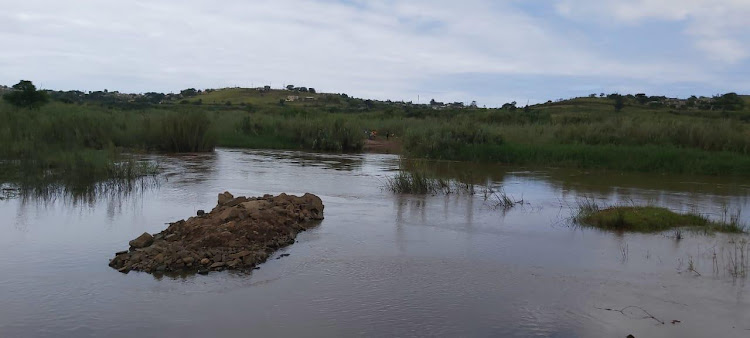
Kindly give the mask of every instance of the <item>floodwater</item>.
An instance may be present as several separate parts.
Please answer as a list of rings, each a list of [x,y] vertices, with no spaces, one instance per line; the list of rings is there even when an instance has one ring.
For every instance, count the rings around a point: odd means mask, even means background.
[[[550,169],[537,170],[452,163],[429,163],[425,166],[447,176],[468,176],[478,182],[487,182],[525,203],[510,210],[499,209],[478,190],[475,195],[423,196],[395,195],[381,188],[387,176],[394,175],[401,164],[395,155],[333,155],[272,151],[219,150],[211,154],[157,158],[165,170],[159,186],[149,186],[129,194],[104,194],[86,199],[20,197],[0,200],[0,337],[66,337],[349,336],[452,336],[637,337],[750,337],[750,283],[729,269],[737,267],[734,255],[747,236],[686,234],[679,242],[669,234],[619,234],[571,226],[568,221],[577,199],[588,197],[605,202],[638,203],[646,201],[682,211],[698,211],[721,219],[727,210],[748,209],[750,183],[717,178],[591,173]],[[300,234],[297,243],[282,250],[251,274],[226,272],[178,277],[157,277],[144,273],[121,274],[106,265],[115,252],[126,249],[128,241],[144,232],[159,233],[170,222],[189,217],[199,209],[211,210],[220,191],[249,196],[282,193],[317,193],[324,201],[326,218],[317,228]],[[273,260],[283,252],[291,256]]]

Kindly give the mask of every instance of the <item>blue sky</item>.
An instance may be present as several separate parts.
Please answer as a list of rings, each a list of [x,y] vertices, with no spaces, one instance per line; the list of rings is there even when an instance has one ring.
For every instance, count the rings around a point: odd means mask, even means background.
[[[188,87],[205,88],[292,84],[313,87],[326,92],[343,92],[359,97],[402,100],[477,101],[481,105],[496,106],[508,101],[538,102],[602,92],[645,93],[670,96],[709,95],[728,92],[750,93],[750,3],[746,0],[534,0],[480,1],[414,0],[406,1],[316,0],[134,1],[80,0],[73,3],[47,0],[27,0],[6,3],[0,15],[0,84],[10,85],[27,78],[48,89],[117,90],[126,92],[175,91]]]

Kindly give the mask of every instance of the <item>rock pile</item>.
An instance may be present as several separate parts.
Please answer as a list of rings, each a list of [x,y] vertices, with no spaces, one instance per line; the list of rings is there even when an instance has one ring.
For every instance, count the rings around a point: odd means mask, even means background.
[[[320,198],[312,194],[306,194],[301,197],[283,194],[276,196],[267,195],[255,198],[235,197],[228,192],[219,194],[217,206],[210,213],[200,212],[198,216],[170,224],[166,230],[154,235],[146,233],[129,242],[130,247],[128,251],[118,252],[108,265],[124,273],[133,270],[152,273],[185,272],[207,273],[211,271],[230,269],[250,269],[263,262],[277,249],[293,243],[297,234],[318,224],[315,220],[322,220],[324,207]]]

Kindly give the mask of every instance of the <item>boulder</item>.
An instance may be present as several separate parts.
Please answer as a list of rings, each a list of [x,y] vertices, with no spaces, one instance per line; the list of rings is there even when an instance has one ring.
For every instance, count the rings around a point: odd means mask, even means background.
[[[231,193],[227,192],[223,192],[225,193],[220,193],[218,196],[218,205],[221,206],[225,205],[225,204],[234,199],[234,197]]]
[[[144,233],[135,239],[130,241],[129,244],[131,248],[144,248],[149,246],[153,244],[154,240],[153,236],[147,233]]]

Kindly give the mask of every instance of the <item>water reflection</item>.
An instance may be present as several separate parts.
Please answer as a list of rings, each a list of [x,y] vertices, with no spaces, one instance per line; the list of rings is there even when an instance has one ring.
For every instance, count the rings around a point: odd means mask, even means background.
[[[271,159],[273,163],[279,164],[286,163],[302,167],[319,167],[342,171],[352,171],[361,169],[365,158],[365,154],[344,154],[322,153],[316,153],[288,151],[274,151],[252,150],[247,150],[242,153],[253,156],[249,160],[258,160],[260,157],[267,161]]]
[[[166,336],[243,336],[251,326],[257,336],[327,335],[418,336],[583,336],[587,337],[664,336],[743,336],[746,323],[750,322],[750,301],[743,271],[742,236],[686,233],[680,241],[665,235],[628,234],[559,226],[559,221],[568,218],[578,198],[593,197],[604,203],[649,201],[675,209],[717,210],[726,205],[747,208],[748,184],[725,178],[673,177],[510,167],[448,162],[423,162],[420,168],[448,178],[461,179],[503,190],[526,204],[508,210],[493,208],[478,190],[474,195],[396,195],[381,189],[384,180],[409,165],[392,155],[341,155],[219,149],[213,154],[155,156],[164,169],[161,184],[127,196],[104,193],[79,200],[18,198],[0,201],[0,212],[10,220],[0,224],[0,271],[9,271],[0,278],[0,336],[70,336],[93,335],[134,336],[151,329]],[[238,195],[315,192],[326,205],[326,219],[316,228],[300,234],[297,243],[283,250],[292,255],[280,260],[271,259],[251,274],[213,273],[206,276],[154,276],[139,273],[121,274],[107,267],[107,259],[141,233],[162,231],[167,223],[196,214],[196,210],[214,207],[217,193],[228,190]],[[603,307],[621,308],[635,304],[660,317],[682,320],[681,325],[656,325],[652,322],[596,309]],[[132,201],[116,208],[109,201]]]

